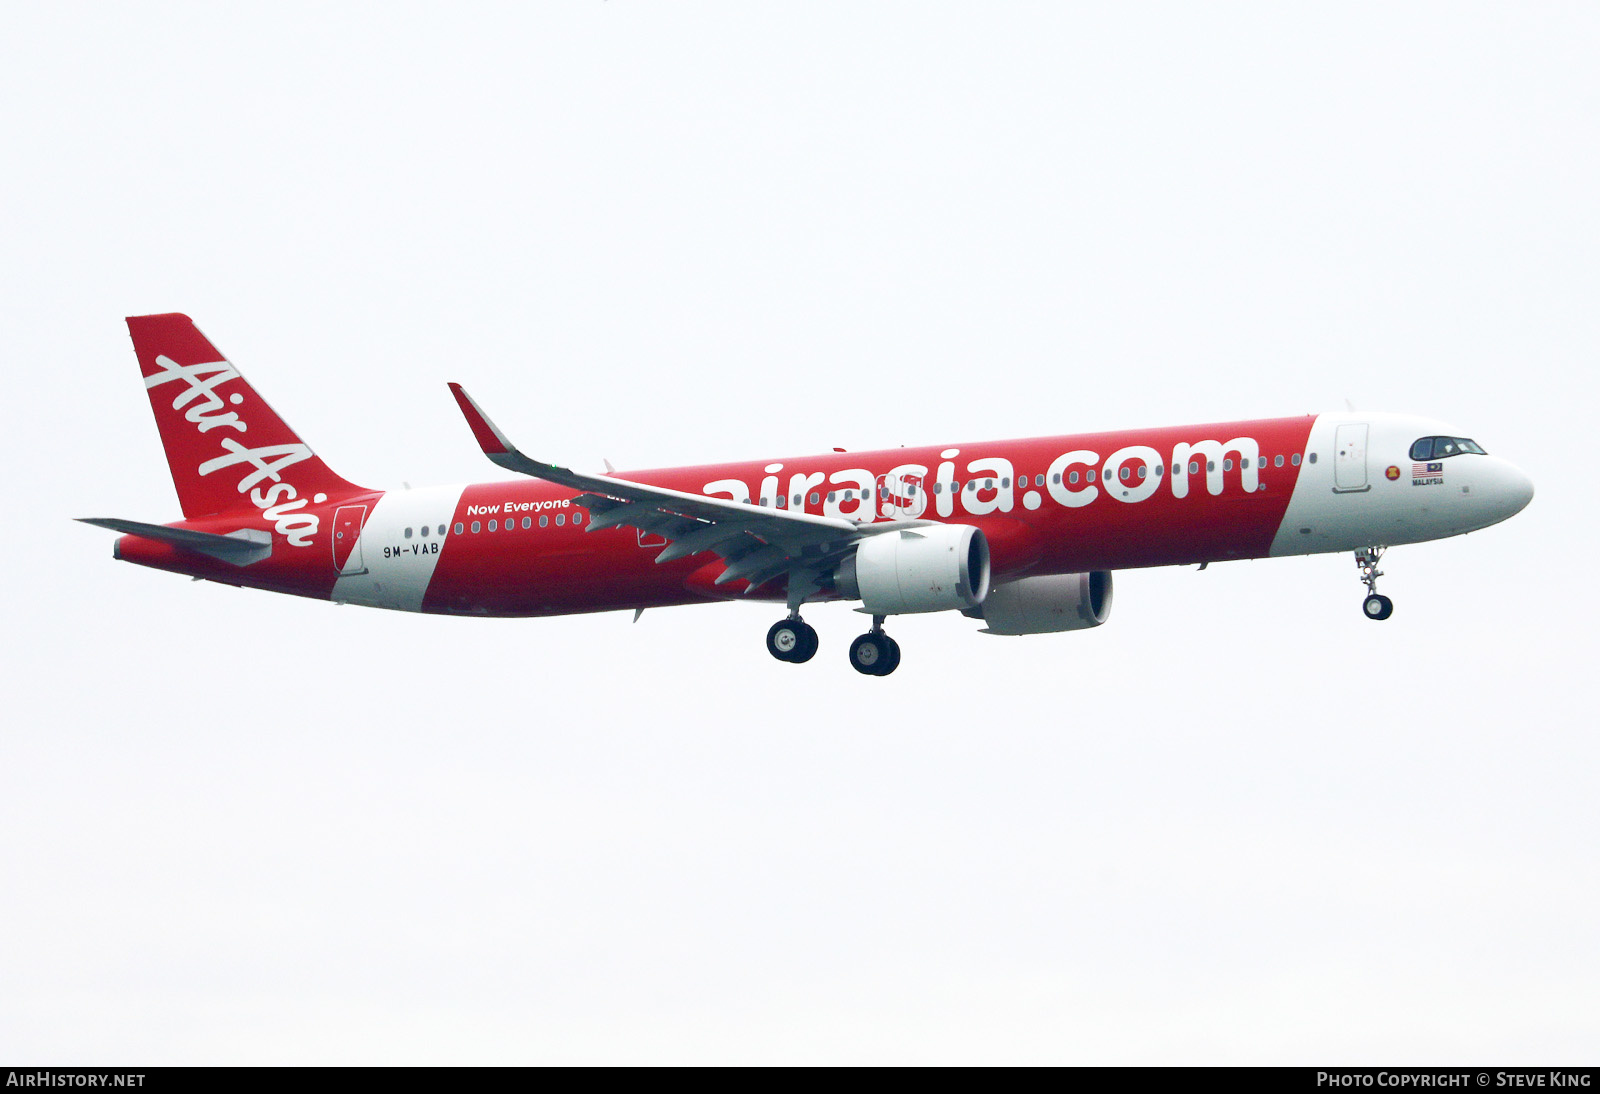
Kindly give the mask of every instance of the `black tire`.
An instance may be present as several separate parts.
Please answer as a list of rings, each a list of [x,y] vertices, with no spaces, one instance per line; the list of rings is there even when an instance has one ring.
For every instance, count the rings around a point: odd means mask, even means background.
[[[887,676],[895,671],[901,661],[901,652],[899,644],[892,638],[886,635],[880,635],[881,638],[888,648],[888,657],[881,665],[876,675]]]
[[[801,628],[809,629],[806,625],[795,620],[784,619],[774,624],[767,633],[766,643],[769,653],[778,660],[791,663],[797,660],[797,653],[805,648],[804,632]]]
[[[1393,613],[1393,603],[1391,599],[1385,596],[1374,594],[1366,598],[1363,603],[1363,611],[1367,618],[1379,621],[1388,619]]]
[[[796,621],[796,625],[799,630],[802,641],[795,649],[789,660],[793,663],[803,663],[810,660],[818,650],[819,640],[817,633],[810,625],[800,621]]]
[[[882,675],[882,665],[888,662],[890,651],[885,637],[871,632],[857,637],[850,645],[849,654],[850,663],[858,672],[868,675]]]

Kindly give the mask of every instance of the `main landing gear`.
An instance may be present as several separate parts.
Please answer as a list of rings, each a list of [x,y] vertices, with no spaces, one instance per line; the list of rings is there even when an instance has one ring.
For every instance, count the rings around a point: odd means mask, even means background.
[[[793,663],[800,663],[810,660],[818,649],[819,641],[816,631],[795,613],[787,618],[776,623],[769,629],[766,641],[769,653],[778,660]]]
[[[887,676],[897,668],[901,658],[901,652],[898,643],[882,631],[883,615],[873,615],[873,628],[869,632],[858,637],[851,643],[849,653],[851,665],[860,673],[877,676]]]
[[[849,648],[850,663],[857,671],[867,675],[886,676],[895,671],[901,660],[899,644],[882,630],[884,616],[875,616],[872,630],[854,639]],[[768,652],[778,660],[791,663],[802,663],[810,660],[817,651],[819,643],[816,631],[795,613],[770,627],[766,641]]]
[[[1383,546],[1372,546],[1355,553],[1355,560],[1360,572],[1360,580],[1367,586],[1368,594],[1363,603],[1363,612],[1367,618],[1375,620],[1386,620],[1393,614],[1393,603],[1391,599],[1376,592],[1376,580],[1384,574],[1376,566],[1387,548]]]

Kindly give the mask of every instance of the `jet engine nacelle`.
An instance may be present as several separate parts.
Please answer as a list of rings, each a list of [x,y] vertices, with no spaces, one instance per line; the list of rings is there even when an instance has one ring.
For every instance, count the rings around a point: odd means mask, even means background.
[[[1095,627],[1105,622],[1110,612],[1113,588],[1112,573],[1107,570],[1076,574],[1030,577],[993,588],[981,605],[966,612],[971,617],[983,619],[988,625],[982,633],[1020,635],[1062,632]]]
[[[835,573],[835,587],[843,598],[861,600],[865,609],[877,616],[975,608],[983,603],[990,586],[990,554],[987,540],[979,528],[967,525],[933,524],[879,533],[861,541],[854,554],[843,562]]]

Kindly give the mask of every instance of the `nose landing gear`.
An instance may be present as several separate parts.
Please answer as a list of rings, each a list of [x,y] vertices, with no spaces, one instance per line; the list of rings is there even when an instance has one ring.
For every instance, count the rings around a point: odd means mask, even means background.
[[[1393,612],[1393,603],[1391,599],[1376,592],[1376,582],[1383,574],[1377,567],[1379,561],[1386,550],[1385,546],[1372,546],[1355,553],[1355,560],[1360,572],[1360,580],[1367,586],[1368,594],[1363,603],[1363,613],[1368,619],[1379,620],[1389,619]]]
[[[900,647],[896,641],[882,631],[884,616],[874,614],[872,630],[858,637],[851,644],[849,652],[851,666],[865,675],[887,676],[897,668],[901,658]]]

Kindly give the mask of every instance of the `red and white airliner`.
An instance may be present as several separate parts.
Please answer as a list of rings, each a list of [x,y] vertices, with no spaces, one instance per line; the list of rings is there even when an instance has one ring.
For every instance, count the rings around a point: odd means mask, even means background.
[[[1348,413],[868,452],[839,453],[626,473],[586,474],[525,457],[456,384],[450,385],[475,439],[492,462],[527,479],[396,491],[366,489],[341,479],[300,439],[183,314],[127,319],[185,519],[165,525],[89,517],[88,522],[123,533],[113,551],[119,559],[222,583],[395,610],[478,616],[543,616],[751,598],[786,603],[788,614],[767,632],[767,650],[782,662],[807,662],[818,649],[817,634],[799,615],[808,601],[857,600],[874,625],[849,645],[851,666],[869,676],[893,673],[901,654],[882,622],[895,614],[953,611],[985,622],[984,633],[1019,636],[1090,628],[1108,619],[1114,570],[1354,550],[1370,619],[1388,619],[1393,603],[1375,590],[1385,547],[1453,536],[1501,522],[1526,507],[1534,491],[1528,476],[1446,424],[1407,415]]]

